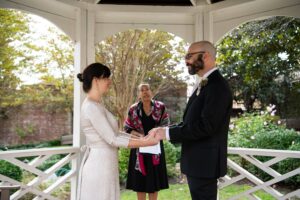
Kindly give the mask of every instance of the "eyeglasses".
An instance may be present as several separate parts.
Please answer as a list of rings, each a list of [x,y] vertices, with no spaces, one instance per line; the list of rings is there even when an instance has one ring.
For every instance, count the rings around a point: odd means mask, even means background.
[[[198,52],[188,53],[185,55],[185,59],[188,60],[195,54],[203,54],[207,52],[203,51],[200,51]]]

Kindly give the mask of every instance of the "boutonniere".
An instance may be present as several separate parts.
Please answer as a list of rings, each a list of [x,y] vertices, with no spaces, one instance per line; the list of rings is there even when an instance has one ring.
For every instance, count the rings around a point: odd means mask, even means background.
[[[198,86],[196,94],[198,96],[200,93],[201,88],[205,86],[207,84],[208,80],[206,77],[202,79],[201,79],[198,85]]]

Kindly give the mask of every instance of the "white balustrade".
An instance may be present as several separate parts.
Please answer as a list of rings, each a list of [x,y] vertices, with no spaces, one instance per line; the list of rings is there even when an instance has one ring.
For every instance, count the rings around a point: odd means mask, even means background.
[[[73,177],[76,177],[77,170],[73,168],[65,174],[57,179],[47,188],[42,191],[38,188],[44,181],[48,179],[65,165],[78,158],[79,154],[79,148],[69,147],[60,147],[58,148],[50,148],[36,149],[24,150],[0,151],[0,159],[10,162],[10,163],[19,167],[23,170],[32,173],[34,178],[26,184],[23,183],[0,174],[0,189],[3,185],[7,186],[12,185],[21,187],[17,191],[10,195],[10,199],[18,199],[27,194],[30,193],[35,195],[35,200],[40,199],[58,200],[59,199],[50,194],[68,181]],[[53,155],[64,155],[61,159],[44,171],[37,168]],[[30,162],[26,162],[23,158],[27,157],[34,157]]]
[[[292,197],[296,197],[300,198],[300,188],[287,194],[283,194],[278,190],[271,186],[291,177],[295,176],[300,174],[300,166],[297,168],[284,174],[281,174],[272,168],[275,164],[289,158],[300,159],[300,151],[277,150],[267,149],[260,149],[238,148],[228,148],[228,155],[237,155],[241,157],[246,161],[272,177],[274,177],[265,182],[239,165],[229,158],[227,159],[228,163],[228,168],[234,170],[238,175],[231,177],[227,176],[223,177],[220,181],[219,188],[221,189],[227,186],[238,182],[246,179],[255,185],[253,187],[245,191],[230,198],[229,200],[234,200],[239,199],[242,197],[246,197],[249,199],[261,199],[254,194],[254,193],[260,190],[263,190],[271,195],[276,199],[280,199],[284,200],[288,199]],[[271,157],[271,159],[265,162],[262,162],[253,156],[267,157]]]
[[[75,167],[58,179],[43,191],[39,189],[39,185],[46,180],[64,165],[72,161],[79,159],[79,148],[69,147],[62,147],[58,148],[50,148],[26,150],[20,150],[4,151],[0,152],[0,159],[5,160],[37,176],[32,180],[25,184],[0,174],[0,186],[4,184],[7,186],[12,185],[21,187],[17,191],[10,195],[10,199],[19,199],[27,193],[31,193],[36,195],[35,199],[42,199],[57,200],[57,198],[52,195],[53,192],[72,178],[76,178],[78,171]],[[289,158],[296,159],[300,159],[300,151],[294,151],[281,150],[259,149],[234,148],[228,148],[228,155],[236,155],[241,157],[245,160],[271,176],[273,178],[265,182],[239,165],[229,158],[228,159],[228,167],[236,172],[238,175],[231,177],[228,175],[222,178],[219,187],[221,189],[242,180],[246,179],[254,184],[254,186],[247,190],[230,198],[230,200],[240,199],[242,197],[246,197],[249,199],[261,199],[254,194],[254,193],[260,190],[263,190],[271,195],[276,199],[288,199],[292,197],[296,197],[300,198],[300,189],[284,194],[271,186],[275,184],[289,178],[300,174],[300,166],[297,168],[284,174],[281,174],[273,169],[272,166],[277,163]],[[42,164],[53,155],[65,155],[64,157],[48,169],[42,171],[36,167]],[[254,157],[256,156],[260,156],[273,157],[264,163]],[[25,157],[36,157],[27,163],[20,160]],[[76,185],[76,181],[71,183]],[[72,194],[76,194],[73,191]]]

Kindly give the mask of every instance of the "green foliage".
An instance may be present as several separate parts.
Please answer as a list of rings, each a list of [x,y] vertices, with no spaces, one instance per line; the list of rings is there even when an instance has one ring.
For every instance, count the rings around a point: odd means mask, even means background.
[[[129,157],[130,153],[130,149],[126,148],[121,148],[118,153],[119,153],[119,178],[120,182],[124,184],[126,182],[128,170]]]
[[[58,140],[52,140],[54,141],[49,141],[36,144],[31,144],[21,145],[6,147],[1,147],[0,149],[5,150],[18,150],[31,149],[42,148],[60,146],[60,141]],[[15,179],[17,180],[21,180],[22,176],[22,172],[20,168],[13,165],[4,161],[0,160],[0,174],[6,175],[7,174],[11,175],[10,177],[14,175],[20,179]],[[39,166],[37,168],[43,171],[48,169],[64,157],[66,155],[53,155]],[[70,164],[67,164],[55,172],[57,176],[62,176],[68,172],[69,172],[71,167]],[[23,157],[19,159],[24,162],[29,162],[35,158],[33,157]],[[19,169],[20,173],[18,171]],[[3,168],[2,166],[3,163]]]
[[[30,123],[28,124],[24,126],[26,127],[22,127],[16,126],[15,130],[18,136],[22,138],[26,137],[27,135],[31,135],[35,133],[36,129],[36,126]]]
[[[292,144],[300,142],[299,133],[293,130],[287,129],[283,123],[279,120],[278,116],[272,115],[267,111],[260,111],[262,112],[244,113],[241,117],[234,120],[230,126],[231,128],[229,138],[229,146],[236,147],[258,148],[271,149],[287,150]]]
[[[6,151],[9,150],[18,150],[35,149],[41,148],[52,147],[61,146],[61,144],[60,140],[53,140],[51,141],[43,142],[35,144],[26,144],[11,146],[7,147],[5,146],[0,146],[0,150]],[[51,158],[46,161],[43,166],[40,166],[41,169],[47,169],[48,167],[53,165],[54,161],[51,161],[51,159],[53,159],[57,161],[59,159],[56,157],[52,158]],[[29,162],[35,158],[35,157],[30,156],[32,157],[24,157],[18,159],[24,162]],[[52,165],[51,164],[52,162]]]
[[[63,33],[52,27],[40,38],[41,44],[37,49],[39,54],[43,55],[43,60],[35,60],[35,64],[29,73],[34,74],[39,74],[41,83],[32,86],[22,85],[20,93],[20,97],[26,101],[31,103],[33,102],[41,105],[45,105],[45,110],[48,111],[64,110],[71,113],[73,112],[73,90],[74,66],[73,68],[74,61],[73,57],[74,51],[74,45],[70,38]],[[43,44],[47,42],[47,45]]]
[[[42,84],[39,84],[38,92],[40,100],[42,100],[48,109],[54,110],[59,108],[67,111],[72,112],[73,108],[73,99],[74,65],[74,45],[72,41],[68,36],[54,28],[50,28],[47,32],[42,39],[47,41],[47,45],[42,47],[42,51],[46,56],[45,61],[37,65],[35,71],[41,75]]]
[[[8,177],[18,181],[21,181],[22,177],[22,169],[21,171],[20,167],[14,165],[4,160],[0,160],[0,174]]]
[[[174,177],[178,175],[178,173],[175,168],[177,160],[177,155],[178,149],[171,143],[167,141],[164,141],[165,157],[166,161],[167,171],[168,177]]]
[[[136,94],[138,85],[142,82],[149,82],[154,95],[160,92],[167,90],[170,86],[174,85],[178,82],[182,81],[179,76],[182,71],[175,68],[183,56],[185,43],[182,41],[175,40],[173,35],[165,32],[153,30],[129,30],[114,35],[96,45],[96,61],[103,63],[111,69],[113,75],[112,78],[112,89],[105,102],[112,112],[116,114],[119,120],[119,124],[121,127],[130,105],[137,101]]]
[[[54,165],[58,162],[63,158],[66,156],[64,155],[53,155],[39,166],[37,168],[41,170],[42,171],[44,171],[48,169]],[[69,172],[71,169],[71,165],[69,164],[67,164],[65,165],[56,171],[55,174],[58,176],[62,176]]]
[[[189,184],[172,184],[169,189],[163,190],[159,192],[158,197],[159,200],[189,200],[191,199],[189,190],[188,185]],[[242,184],[240,185],[234,184],[226,187],[220,190],[219,195],[219,199],[222,200],[227,200],[236,195],[250,189],[251,187],[250,185]],[[121,192],[121,199],[124,200],[135,200],[136,198],[136,194],[131,191],[127,190],[125,190]],[[264,200],[274,200],[274,197],[262,190],[255,192],[257,196]],[[248,198],[247,197],[243,197],[238,200],[248,200]]]
[[[59,186],[58,189],[54,190],[51,194],[61,200],[66,200],[70,199],[71,185],[70,180],[62,185]],[[26,184],[33,180],[36,176],[34,174],[27,172],[29,171],[24,171],[23,174],[22,183],[25,184]],[[41,191],[43,191],[50,187],[52,185],[53,185],[55,180],[47,180],[45,181],[44,181],[40,184],[39,184],[37,188]],[[36,195],[32,193],[28,193],[21,197],[21,200],[31,200],[35,198],[36,196]]]
[[[39,34],[39,38],[32,38],[36,30],[29,30],[29,23],[38,23],[31,15],[18,11],[7,9],[0,9],[0,15],[1,19],[0,26],[0,42],[1,46],[0,53],[0,117],[6,117],[5,108],[11,106],[15,106],[27,103],[34,103],[38,105],[44,105],[45,109],[49,111],[64,110],[73,114],[73,85],[74,69],[73,65],[74,61],[74,45],[70,38],[53,26],[49,30]],[[32,75],[40,77],[41,83],[32,86],[24,85],[20,79],[20,74]],[[22,130],[18,126],[17,130],[19,134],[23,136],[27,132]]]
[[[171,184],[173,185],[169,185],[169,189],[166,189],[159,191],[158,195],[158,199],[161,200],[189,200],[191,199],[188,186],[187,184]],[[135,193],[129,190],[123,190],[125,191],[121,191],[121,199],[124,200],[137,200],[136,193]]]
[[[50,147],[61,146],[61,144],[60,140],[53,140],[51,141],[44,142],[33,144],[26,144],[10,146],[8,147],[4,146],[0,146],[0,149],[3,150],[19,150],[28,149],[43,148]]]
[[[27,40],[27,33],[29,32],[28,21],[27,17],[21,12],[8,9],[0,9],[0,47],[0,112],[3,117],[5,117],[5,107],[12,106],[18,103],[15,100],[17,93],[12,91],[15,91],[18,86],[20,82],[19,78],[16,74],[17,70],[26,67],[29,62],[24,54],[25,50],[29,51],[26,46]]]
[[[273,115],[274,111],[269,106],[269,111],[261,112],[247,113],[239,118],[234,120],[230,126],[231,128],[229,136],[229,146],[234,147],[254,148],[263,149],[293,150],[300,151],[300,141],[299,132],[286,128],[284,124],[281,123],[277,116]],[[281,173],[286,173],[293,170],[300,166],[300,162],[299,159],[286,159],[272,166],[275,170]],[[271,177],[260,170],[247,162],[243,159],[239,158],[234,158],[234,160],[250,171],[252,173],[266,180]],[[286,184],[294,184],[292,185],[300,184],[300,179],[298,175],[285,181]],[[265,157],[257,157],[260,161],[264,162],[271,158]]]
[[[279,162],[277,165],[278,168],[280,173],[284,174],[294,169],[295,169],[299,168],[300,164],[300,163],[299,159],[295,160],[296,159],[287,159],[283,162]],[[299,186],[300,182],[300,176],[299,174],[285,182],[286,184],[290,184],[290,186],[294,186],[295,187]],[[300,151],[300,142],[299,135],[297,141],[298,142],[292,142],[292,144],[289,148],[288,150],[296,151]]]
[[[255,101],[260,101],[263,107],[271,103],[278,105],[282,103],[286,100],[288,93],[294,86],[297,81],[297,73],[300,69],[299,61],[300,55],[300,19],[287,17],[272,17],[267,19],[254,21],[246,23],[236,28],[226,36],[217,46],[218,54],[218,63],[223,73],[229,81],[236,101],[243,103],[248,111],[253,110]]]
[[[290,91],[287,91],[286,96],[284,103],[282,103],[278,105],[280,113],[280,116],[283,118],[296,118],[300,116],[300,108],[299,104],[300,94],[300,82],[295,82],[297,83],[293,83],[293,86]]]

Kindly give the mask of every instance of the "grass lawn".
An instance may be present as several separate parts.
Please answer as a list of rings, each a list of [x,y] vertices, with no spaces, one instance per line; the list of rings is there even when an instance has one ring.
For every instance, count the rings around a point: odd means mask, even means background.
[[[160,191],[158,199],[161,200],[190,200],[190,196],[188,186],[187,184],[172,184],[169,189]],[[252,187],[248,185],[230,185],[220,191],[220,200],[225,200],[232,196],[240,193]],[[121,195],[121,200],[136,200],[136,193],[128,190],[122,190]],[[262,191],[259,191],[255,194],[264,200],[275,200],[275,198],[268,194]],[[241,198],[241,200],[247,200],[247,198]]]

